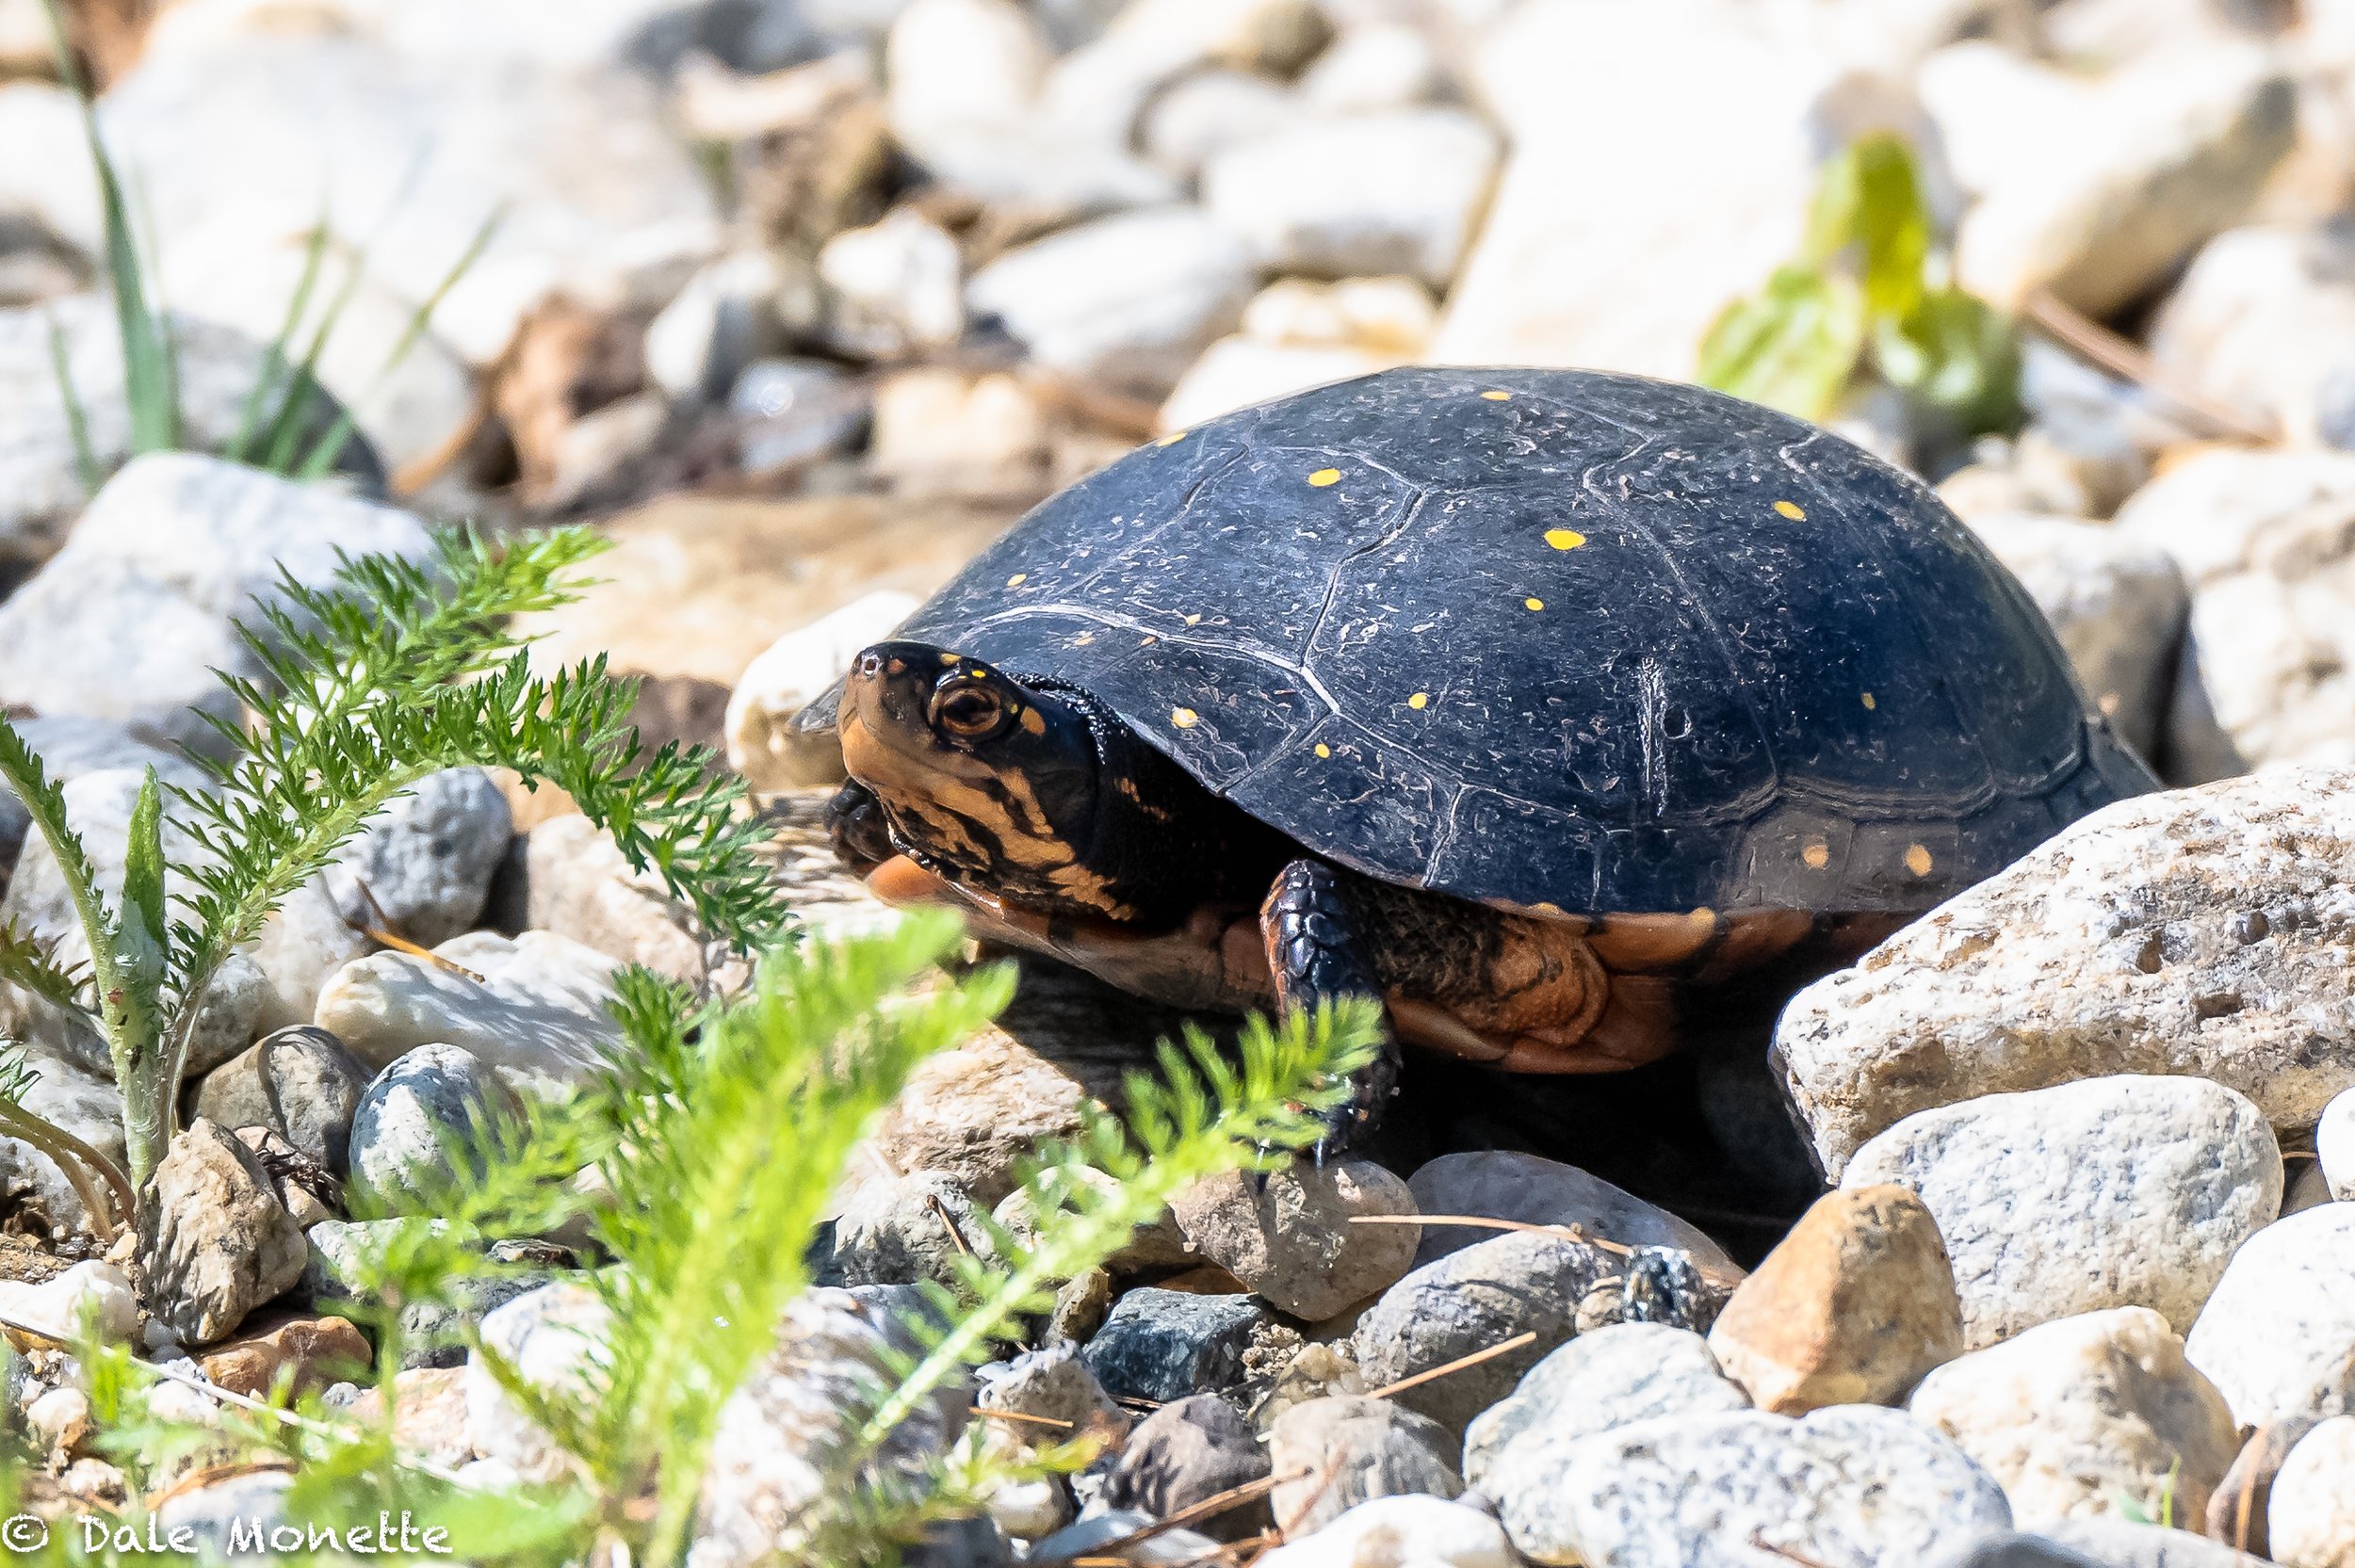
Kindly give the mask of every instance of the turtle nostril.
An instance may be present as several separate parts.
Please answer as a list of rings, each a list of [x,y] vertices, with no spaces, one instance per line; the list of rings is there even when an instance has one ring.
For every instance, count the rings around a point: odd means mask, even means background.
[[[869,651],[861,654],[856,662],[856,673],[862,677],[872,678],[879,674],[883,663],[882,656],[876,652]]]

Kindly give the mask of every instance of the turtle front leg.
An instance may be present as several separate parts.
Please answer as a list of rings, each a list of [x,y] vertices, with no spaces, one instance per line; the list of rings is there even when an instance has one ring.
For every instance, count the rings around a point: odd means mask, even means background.
[[[825,808],[825,826],[837,857],[846,866],[863,876],[892,858],[899,852],[891,838],[890,827],[880,801],[868,787],[854,781],[843,784]]]
[[[1279,1009],[1286,1014],[1345,996],[1365,996],[1382,1002],[1385,993],[1359,941],[1338,872],[1322,862],[1303,857],[1290,862],[1275,879],[1260,911],[1260,929]],[[1316,1161],[1356,1148],[1372,1133],[1397,1090],[1401,1069],[1400,1045],[1386,1018],[1379,1054],[1355,1075],[1350,1097],[1326,1115],[1327,1133],[1315,1149]]]

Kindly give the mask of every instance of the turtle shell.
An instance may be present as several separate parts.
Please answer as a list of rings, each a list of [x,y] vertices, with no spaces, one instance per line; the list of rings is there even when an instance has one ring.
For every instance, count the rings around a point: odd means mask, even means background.
[[[1502,905],[1593,913],[1771,907],[1839,912],[1919,910],[2005,865],[2080,815],[2155,783],[2089,706],[2047,623],[2019,584],[1918,481],[1816,427],[1702,388],[1571,370],[1405,368],[1332,385],[1217,419],[1143,448],[1037,507],[912,618],[902,634],[1088,690],[1208,786],[1319,854],[1383,880]]]

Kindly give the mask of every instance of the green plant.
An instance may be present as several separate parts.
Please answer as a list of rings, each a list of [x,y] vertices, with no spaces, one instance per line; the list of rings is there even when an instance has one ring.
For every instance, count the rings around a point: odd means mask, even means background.
[[[2009,321],[1951,282],[1951,266],[1934,251],[1934,228],[1913,154],[1901,137],[1882,133],[1858,140],[1827,164],[1811,208],[1800,257],[1774,272],[1760,295],[1730,305],[1710,329],[1701,348],[1698,379],[1707,385],[1813,420],[1829,415],[1867,370],[1967,436],[2017,427],[2018,348]]]
[[[743,789],[702,752],[667,745],[648,754],[627,721],[636,683],[609,676],[602,658],[539,678],[508,622],[569,600],[567,574],[604,546],[593,534],[571,528],[494,544],[463,529],[442,533],[429,561],[376,557],[347,560],[334,588],[319,590],[288,578],[241,636],[261,674],[220,677],[247,719],[242,726],[214,719],[221,755],[200,761],[210,776],[205,788],[166,790],[150,770],[131,820],[121,898],[110,902],[66,814],[64,795],[17,729],[0,719],[0,775],[19,795],[60,869],[90,952],[88,973],[64,970],[41,946],[13,932],[0,942],[0,977],[89,1020],[106,1043],[122,1097],[126,1153],[128,1188],[143,1186],[172,1135],[187,1043],[203,995],[222,962],[386,803],[430,772],[467,765],[498,765],[565,790],[637,866],[653,868],[712,932],[752,951],[781,930],[784,910],[755,850],[757,827],[734,810]],[[167,792],[197,855],[168,865],[162,831]],[[7,1114],[28,1117],[16,1097]]]
[[[323,397],[317,368],[365,274],[365,252],[349,257],[342,283],[308,325],[307,343],[296,353],[326,260],[331,231],[323,217],[307,236],[303,268],[278,334],[268,347],[263,368],[241,409],[237,427],[219,455],[291,477],[316,480],[341,462],[356,430],[350,413],[341,409],[322,432],[311,429]],[[94,104],[79,69],[57,0],[44,0],[59,78],[80,105],[86,140],[100,191],[106,264],[121,340],[129,429],[127,456],[177,449],[185,434],[175,342],[167,314],[151,299],[153,267],[142,252],[121,175],[100,135]],[[503,215],[495,212],[412,315],[376,374],[379,380],[399,366],[425,335],[432,315],[488,246]],[[92,445],[87,410],[73,383],[61,333],[51,323],[52,359],[84,488],[94,493],[105,470]],[[151,225],[147,252],[155,251]]]
[[[881,933],[801,943],[768,953],[742,995],[702,1003],[644,971],[627,975],[616,1010],[627,1041],[609,1077],[497,1130],[486,1168],[449,1193],[434,1222],[405,1220],[363,1265],[364,1302],[347,1309],[375,1333],[382,1419],[372,1424],[281,1394],[276,1412],[236,1412],[179,1435],[142,1414],[139,1385],[155,1376],[119,1349],[86,1347],[83,1359],[107,1381],[117,1452],[135,1469],[198,1441],[298,1465],[288,1513],[325,1528],[406,1511],[443,1528],[457,1554],[481,1563],[631,1562],[668,1568],[686,1555],[722,1411],[775,1347],[786,1305],[808,1287],[816,1226],[859,1140],[925,1057],[962,1039],[1007,1000],[1012,978],[1003,966],[934,978],[959,938],[953,920],[930,914]],[[1320,1117],[1375,1047],[1378,1010],[1354,1004],[1244,1029],[1232,1060],[1196,1033],[1127,1084],[1128,1122],[1091,1112],[1078,1139],[1041,1149],[1021,1176],[1037,1217],[1030,1244],[993,1225],[951,1288],[929,1287],[926,1312],[902,1319],[913,1345],[877,1354],[870,1384],[845,1399],[805,1451],[818,1478],[799,1511],[779,1522],[779,1560],[851,1568],[887,1564],[934,1520],[976,1511],[1001,1480],[1081,1466],[1096,1449],[1083,1438],[1016,1458],[971,1431],[949,1451],[890,1441],[941,1383],[1003,1346],[1048,1304],[1053,1282],[1099,1264],[1189,1184],[1223,1171],[1271,1167],[1321,1136]],[[403,1458],[395,1440],[404,1307],[460,1299],[474,1281],[501,1271],[483,1243],[585,1223],[608,1266],[579,1276],[610,1314],[577,1387],[556,1394],[479,1343],[474,1355],[577,1463],[561,1481],[490,1494],[463,1491],[432,1466]],[[587,1163],[601,1175],[602,1200],[572,1178]]]

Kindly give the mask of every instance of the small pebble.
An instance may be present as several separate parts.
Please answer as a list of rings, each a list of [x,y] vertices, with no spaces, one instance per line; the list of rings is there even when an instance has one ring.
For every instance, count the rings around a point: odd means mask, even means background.
[[[1266,1307],[1249,1295],[1207,1295],[1148,1287],[1132,1290],[1121,1297],[1101,1329],[1085,1346],[1082,1358],[1111,1394],[1168,1402],[1233,1385],[1242,1376],[1243,1354],[1259,1326],[1266,1320]]]
[[[1419,1226],[1352,1223],[1355,1217],[1413,1215],[1417,1205],[1406,1182],[1371,1161],[1344,1160],[1324,1165],[1298,1162],[1261,1180],[1250,1172],[1231,1172],[1198,1184],[1178,1199],[1172,1209],[1192,1251],[1226,1269],[1279,1310],[1308,1321],[1319,1321],[1381,1292],[1407,1272],[1416,1254]]]
[[[1318,1531],[1353,1507],[1377,1497],[1421,1495],[1453,1500],[1464,1488],[1453,1459],[1457,1447],[1453,1434],[1430,1418],[1385,1400],[1338,1396],[1292,1406],[1270,1428],[1269,1461],[1276,1477],[1307,1475],[1278,1482],[1270,1498],[1277,1524],[1288,1540]]]
[[[406,1053],[384,1069],[365,1091],[351,1122],[349,1161],[352,1184],[392,1213],[425,1214],[434,1213],[466,1174],[479,1172],[479,1152],[500,1120],[515,1113],[516,1099],[487,1064],[472,1053],[453,1044],[428,1044]],[[466,1172],[453,1158],[475,1168]]]
[[[1379,1497],[1356,1506],[1307,1537],[1296,1539],[1259,1559],[1257,1568],[1519,1568],[1519,1562],[1502,1528],[1490,1516],[1475,1509],[1436,1497],[1403,1495]]]
[[[1136,1427],[1103,1487],[1102,1502],[1112,1508],[1136,1510],[1165,1518],[1185,1508],[1270,1475],[1271,1451],[1258,1442],[1248,1423],[1224,1399],[1213,1394],[1200,1394],[1162,1406]],[[1226,1542],[1245,1539],[1270,1523],[1270,1505],[1261,1500],[1202,1522],[1200,1530]]]
[[[1480,1414],[1468,1430],[1464,1448],[1464,1479],[1487,1492],[1510,1492],[1521,1484],[1515,1478],[1520,1468],[1549,1469],[1552,1462],[1538,1450],[1554,1450],[1616,1427],[1665,1415],[1738,1411],[1749,1404],[1742,1390],[1722,1373],[1705,1339],[1690,1331],[1656,1324],[1620,1323],[1587,1332],[1551,1351],[1524,1376],[1511,1396]]]

